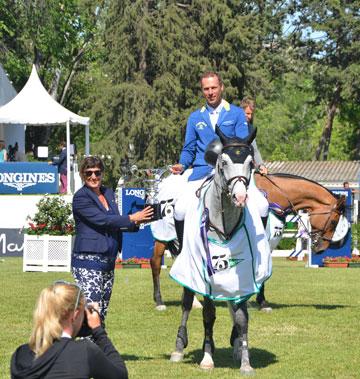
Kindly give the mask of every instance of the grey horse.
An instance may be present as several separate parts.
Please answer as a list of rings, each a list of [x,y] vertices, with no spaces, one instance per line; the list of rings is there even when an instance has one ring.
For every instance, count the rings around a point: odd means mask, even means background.
[[[206,185],[206,190],[202,191],[205,185],[199,188],[198,194],[203,202],[203,207],[206,212],[206,240],[210,239],[226,243],[232,239],[239,229],[239,225],[243,222],[246,196],[251,173],[253,154],[251,144],[256,134],[256,129],[245,140],[237,137],[227,138],[217,127],[216,131],[221,141],[213,141],[206,150],[205,158],[209,163],[215,165],[215,173],[212,179]],[[248,374],[254,371],[250,364],[248,345],[248,321],[247,300],[253,293],[236,300],[228,302],[236,329],[238,333],[234,346],[234,358],[241,361],[240,371],[244,374]],[[216,316],[215,302],[213,296],[204,296],[203,313],[204,334],[203,349],[204,355],[199,367],[206,369],[211,369],[215,366],[212,358],[215,348],[213,337],[213,328]],[[176,340],[176,347],[169,360],[175,362],[182,361],[184,354],[184,350],[188,344],[187,329],[187,322],[195,293],[185,283],[182,300],[182,316]],[[211,267],[213,257],[203,264],[208,272],[208,276],[217,275],[216,271],[220,272],[230,261],[222,261],[219,267]],[[184,249],[173,265],[175,272],[177,262],[184,253]],[[185,216],[185,223],[184,238],[187,230],[186,225],[187,220]],[[259,288],[262,283],[257,283]],[[176,280],[170,271],[171,276]]]

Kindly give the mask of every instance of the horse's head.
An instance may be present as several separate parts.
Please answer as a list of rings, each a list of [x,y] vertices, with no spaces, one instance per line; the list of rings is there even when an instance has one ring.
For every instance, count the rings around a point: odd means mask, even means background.
[[[324,212],[317,212],[315,211],[310,213],[312,229],[312,248],[315,253],[320,253],[329,247],[331,243],[337,243],[344,239],[349,229],[349,223],[344,215],[345,211],[345,197],[341,196],[332,206],[331,210]]]
[[[256,135],[256,127],[253,131],[245,140],[238,137],[234,137],[230,138],[225,136],[216,125],[216,132],[220,138],[212,141],[208,146],[205,153],[205,160],[215,168],[216,175],[218,174],[221,179],[222,190],[228,193],[234,203],[238,207],[245,205],[247,188],[249,183],[251,172],[251,166],[253,159],[253,149],[251,144]]]

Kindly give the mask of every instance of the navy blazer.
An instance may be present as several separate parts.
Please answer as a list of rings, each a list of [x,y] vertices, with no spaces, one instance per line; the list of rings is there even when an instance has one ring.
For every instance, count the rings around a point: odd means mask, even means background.
[[[100,189],[112,211],[110,214],[104,207],[96,195],[91,189],[84,185],[74,195],[72,204],[75,223],[75,231],[76,235],[73,250],[74,254],[79,253],[94,253],[103,254],[110,253],[113,248],[114,244],[118,245],[118,250],[121,251],[122,245],[122,231],[136,231],[138,228],[133,221],[131,222],[128,215],[122,216],[119,213],[118,207],[115,201],[115,195],[113,191],[103,186]]]
[[[58,166],[58,172],[61,174],[67,175],[67,152],[66,148],[63,148],[60,153],[58,161],[52,164]]]

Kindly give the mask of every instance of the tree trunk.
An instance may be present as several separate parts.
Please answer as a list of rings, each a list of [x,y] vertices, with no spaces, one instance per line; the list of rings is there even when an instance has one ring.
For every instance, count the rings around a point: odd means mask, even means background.
[[[321,160],[326,161],[328,158],[329,146],[330,146],[333,123],[335,116],[337,112],[340,100],[340,94],[341,90],[339,85],[337,85],[334,95],[331,101],[328,105],[327,110],[327,116],[325,125],[320,139],[319,144],[316,150],[315,157],[316,160]]]
[[[80,61],[81,61],[82,56],[84,55],[86,43],[80,50],[76,56],[73,61],[73,64],[69,75],[67,79],[62,92],[61,97],[59,102],[63,105],[64,103],[67,92],[70,87],[71,81],[75,74]]]
[[[57,96],[59,84],[61,76],[61,70],[60,68],[56,68],[54,77],[51,84],[50,88],[49,93],[54,100],[56,101],[58,96]]]

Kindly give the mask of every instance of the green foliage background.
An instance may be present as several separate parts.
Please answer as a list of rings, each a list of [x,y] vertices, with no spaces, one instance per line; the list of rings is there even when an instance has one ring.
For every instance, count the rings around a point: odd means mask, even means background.
[[[199,75],[206,70],[215,70],[221,73],[225,84],[227,100],[238,104],[244,96],[252,96],[257,102],[255,124],[259,129],[257,142],[265,160],[360,160],[359,81],[360,1],[331,0],[251,1],[246,2],[215,0],[127,0],[119,1],[32,0],[24,2],[0,0],[0,60],[18,91],[22,88],[31,70],[31,63],[35,63],[46,87],[55,98],[73,111],[91,117],[91,153],[110,156],[107,162],[108,179],[114,186],[121,174],[121,164],[129,160],[141,167],[157,167],[176,162],[183,142],[186,121],[190,113],[203,104],[199,84]],[[55,153],[57,142],[65,136],[65,128],[48,128],[46,133],[40,133],[38,128],[27,129],[27,145],[50,143]],[[77,143],[80,158],[84,152],[84,133],[81,127],[72,129],[72,140]],[[134,145],[134,152],[129,153],[129,144]]]

